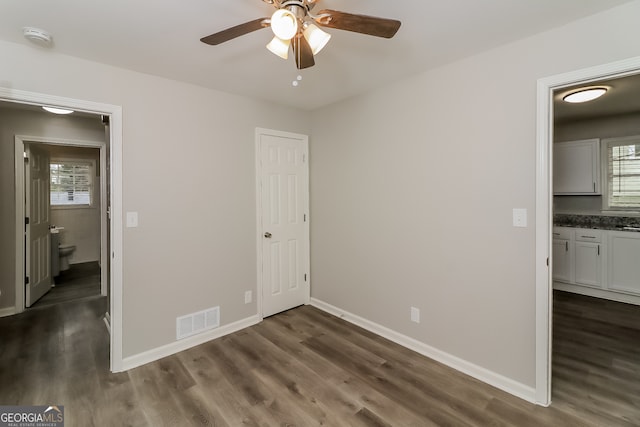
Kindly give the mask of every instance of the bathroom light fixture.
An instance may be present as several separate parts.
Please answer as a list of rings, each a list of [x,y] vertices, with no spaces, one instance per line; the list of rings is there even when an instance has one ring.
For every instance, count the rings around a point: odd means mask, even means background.
[[[573,91],[566,95],[562,98],[565,102],[574,103],[582,103],[586,102],[591,101],[600,97],[607,92],[608,88],[604,87],[586,87],[588,88],[583,88]]]
[[[74,112],[74,110],[60,108],[45,106],[41,106],[44,110],[54,114],[65,115],[70,114]]]
[[[45,30],[37,28],[31,27],[23,27],[23,35],[26,39],[35,44],[41,47],[50,47],[52,44],[52,35]]]

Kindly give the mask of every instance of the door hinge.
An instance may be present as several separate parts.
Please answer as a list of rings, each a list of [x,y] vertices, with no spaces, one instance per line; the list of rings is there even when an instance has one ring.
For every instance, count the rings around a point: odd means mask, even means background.
[[[27,276],[25,276],[25,285],[28,285],[29,283],[29,277]]]
[[[307,282],[307,274],[304,274],[304,281]]]
[[[25,225],[29,225],[30,221],[29,217],[25,217]]]
[[[306,222],[306,214],[303,214],[303,222]]]

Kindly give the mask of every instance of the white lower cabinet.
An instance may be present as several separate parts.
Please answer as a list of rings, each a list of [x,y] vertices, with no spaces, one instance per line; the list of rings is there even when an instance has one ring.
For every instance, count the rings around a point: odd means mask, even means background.
[[[608,233],[609,258],[608,261],[608,289],[636,294],[640,295],[640,233],[612,231]]]
[[[572,260],[573,250],[573,229],[564,227],[554,227],[553,234],[552,259],[553,273],[553,279],[568,282],[573,282],[573,264]]]
[[[575,251],[575,268],[574,279],[577,284],[594,287],[602,288],[603,284],[603,263],[604,259],[601,241],[601,230],[595,230],[575,229],[575,241],[574,245]]]
[[[554,288],[567,291],[634,304],[640,304],[640,233],[602,230],[585,229],[566,227],[553,227],[553,242],[552,265]]]

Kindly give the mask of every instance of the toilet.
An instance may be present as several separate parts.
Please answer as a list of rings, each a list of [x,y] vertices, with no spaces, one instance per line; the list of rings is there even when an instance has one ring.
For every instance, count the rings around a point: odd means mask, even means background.
[[[77,246],[69,244],[61,244],[58,246],[59,254],[59,271],[65,271],[70,268],[69,263],[69,259],[75,250]]]

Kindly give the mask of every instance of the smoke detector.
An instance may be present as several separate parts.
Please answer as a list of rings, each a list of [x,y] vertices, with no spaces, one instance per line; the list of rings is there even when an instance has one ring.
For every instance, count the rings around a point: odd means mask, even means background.
[[[30,27],[24,27],[23,30],[23,34],[26,39],[35,44],[41,47],[50,47],[52,43],[52,38],[51,34],[44,30],[38,28]]]

